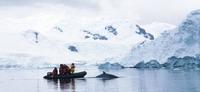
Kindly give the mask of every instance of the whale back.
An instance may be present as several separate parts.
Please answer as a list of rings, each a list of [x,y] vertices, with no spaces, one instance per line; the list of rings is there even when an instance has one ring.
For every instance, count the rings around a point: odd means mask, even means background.
[[[108,79],[119,78],[117,76],[110,74],[107,73],[103,71],[103,73],[95,77],[98,78]]]

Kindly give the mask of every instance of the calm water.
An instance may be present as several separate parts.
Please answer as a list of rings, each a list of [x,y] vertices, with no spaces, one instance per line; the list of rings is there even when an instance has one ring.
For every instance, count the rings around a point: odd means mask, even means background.
[[[184,70],[167,70],[163,69],[157,70],[141,70],[133,69],[111,70],[106,72],[111,73],[120,76],[121,78],[114,79],[110,80],[105,80],[93,78],[91,78],[101,74],[101,70],[99,70],[95,67],[87,67],[85,68],[78,68],[77,71],[81,71],[84,70],[88,72],[88,73],[85,77],[85,78],[76,79],[60,80],[49,80],[43,79],[43,76],[47,74],[45,73],[52,70],[53,69],[0,69],[0,92],[200,92],[200,71],[198,70],[182,71]]]

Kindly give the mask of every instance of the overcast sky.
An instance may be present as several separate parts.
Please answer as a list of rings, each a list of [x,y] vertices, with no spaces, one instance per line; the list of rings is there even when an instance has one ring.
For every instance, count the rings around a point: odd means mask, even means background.
[[[148,24],[154,22],[163,22],[175,25],[177,25],[185,18],[187,14],[194,10],[199,9],[200,9],[200,0],[0,0],[0,16],[1,20],[18,19],[25,20],[28,18],[36,19],[40,20],[44,19],[49,20],[53,22],[61,20],[64,18],[69,18],[73,17],[75,18],[88,20],[102,18],[121,18],[134,19],[137,23],[142,24]]]

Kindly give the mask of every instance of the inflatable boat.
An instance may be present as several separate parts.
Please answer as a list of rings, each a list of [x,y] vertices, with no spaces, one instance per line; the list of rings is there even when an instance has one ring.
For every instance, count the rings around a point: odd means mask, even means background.
[[[82,78],[88,73],[85,71],[81,72],[79,72],[71,74],[64,74],[60,75],[60,74],[52,76],[51,73],[47,73],[47,75],[42,78],[49,79],[58,79],[71,78]]]

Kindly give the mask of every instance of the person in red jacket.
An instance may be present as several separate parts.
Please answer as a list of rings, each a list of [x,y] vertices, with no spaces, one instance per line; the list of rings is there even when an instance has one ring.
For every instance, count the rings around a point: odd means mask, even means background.
[[[63,74],[63,64],[60,64],[59,73],[60,75]]]
[[[67,70],[66,67],[63,67],[63,74],[67,74]]]
[[[68,66],[66,65],[64,65],[63,68],[63,73],[65,74],[69,74],[69,70],[70,71]]]
[[[56,67],[55,67],[52,73],[52,77],[53,76],[57,75],[57,71],[58,72]]]

